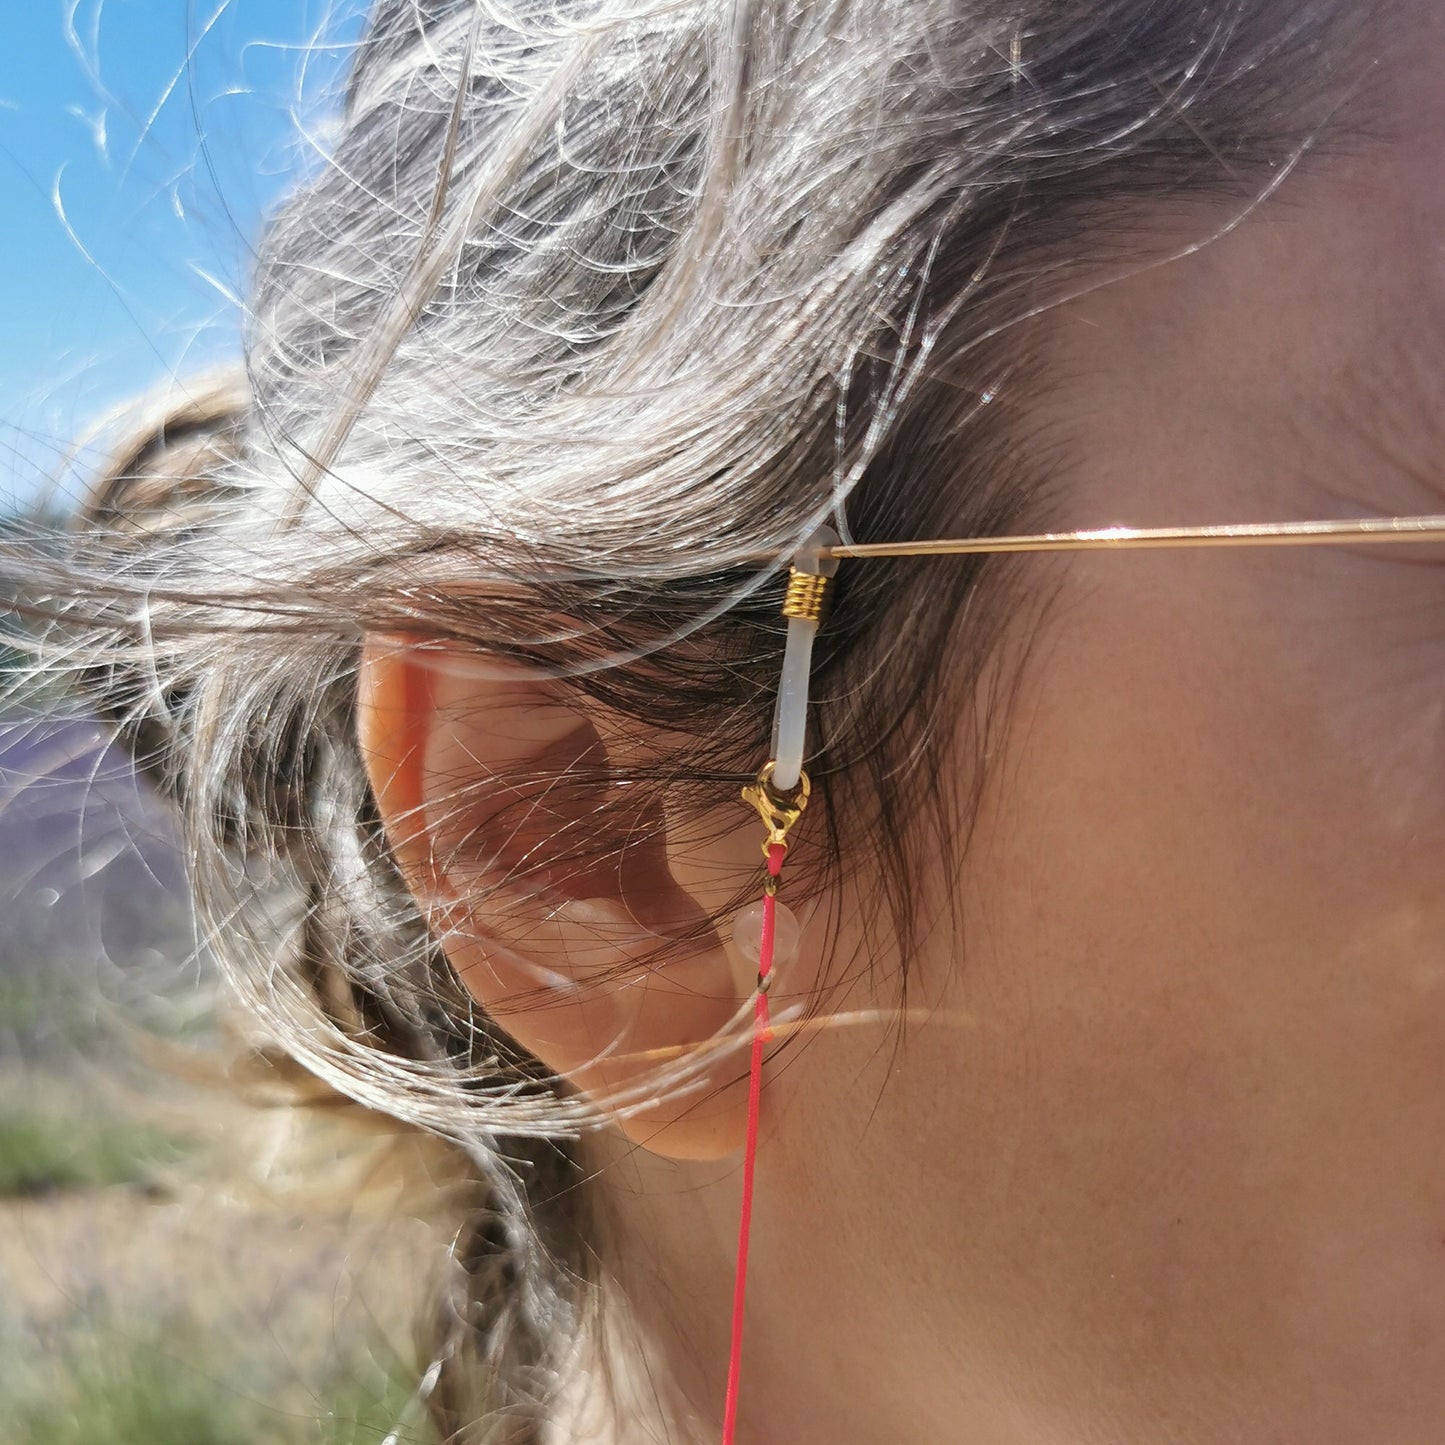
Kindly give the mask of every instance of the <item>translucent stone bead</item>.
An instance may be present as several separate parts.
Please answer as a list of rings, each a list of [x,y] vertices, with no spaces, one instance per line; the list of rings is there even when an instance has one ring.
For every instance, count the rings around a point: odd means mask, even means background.
[[[732,939],[739,953],[756,965],[760,963],[763,914],[763,904],[761,900],[745,906],[732,916]],[[774,967],[787,962],[797,954],[801,929],[795,914],[784,903],[775,900],[774,948],[772,962]]]

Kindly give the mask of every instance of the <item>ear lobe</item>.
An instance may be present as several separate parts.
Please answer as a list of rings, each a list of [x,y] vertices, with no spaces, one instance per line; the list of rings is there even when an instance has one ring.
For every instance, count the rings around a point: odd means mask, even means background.
[[[736,1016],[752,986],[706,925],[700,906],[672,877],[661,819],[641,819],[620,805],[599,731],[549,683],[516,665],[401,638],[372,637],[363,648],[358,693],[358,737],[383,824],[404,876],[465,986],[521,1046],[601,1105],[646,1083],[656,1061],[708,1042]],[[712,1158],[742,1147],[747,1099],[736,1051],[728,1051],[704,1086],[613,1117],[628,1137],[652,1151],[676,1157]]]

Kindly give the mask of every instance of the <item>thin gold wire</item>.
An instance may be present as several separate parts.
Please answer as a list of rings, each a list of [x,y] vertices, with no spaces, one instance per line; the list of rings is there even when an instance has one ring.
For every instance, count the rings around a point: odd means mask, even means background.
[[[1445,542],[1445,514],[1402,517],[1159,528],[1114,527],[1028,535],[835,545],[821,554],[836,561],[1004,553],[1058,552],[1252,546],[1339,545],[1362,542],[1382,544]]]

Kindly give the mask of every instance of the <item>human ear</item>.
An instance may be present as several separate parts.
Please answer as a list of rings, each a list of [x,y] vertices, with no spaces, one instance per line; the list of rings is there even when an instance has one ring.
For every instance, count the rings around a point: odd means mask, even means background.
[[[363,646],[358,687],[358,740],[388,840],[405,879],[460,979],[489,1015],[524,1049],[606,1111],[628,1138],[659,1154],[680,1158],[716,1158],[742,1147],[746,1100],[735,1050],[716,1050],[715,1066],[682,1092],[636,1101],[661,1060],[694,1056],[732,1023],[749,995],[746,967],[718,941],[697,898],[679,884],[670,866],[665,825],[618,802],[614,763],[595,718],[570,705],[558,685],[519,665],[408,638],[376,636]]]

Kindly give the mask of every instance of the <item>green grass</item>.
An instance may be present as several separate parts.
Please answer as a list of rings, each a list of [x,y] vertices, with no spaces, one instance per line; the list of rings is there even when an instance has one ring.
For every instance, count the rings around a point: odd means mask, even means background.
[[[164,1166],[177,1164],[185,1155],[185,1144],[150,1126],[122,1119],[53,1112],[35,1108],[0,1109],[0,1197],[33,1196],[57,1191],[148,1184]]]
[[[182,1367],[163,1347],[163,1342],[153,1338],[68,1341],[54,1360],[54,1379],[32,1399],[11,1403],[16,1445],[86,1445],[102,1441],[117,1445],[251,1445],[267,1436],[257,1432],[258,1411],[221,1393],[202,1373]]]
[[[5,1436],[8,1445],[252,1445],[382,1445],[390,1433],[398,1445],[436,1445],[435,1437],[418,1418],[408,1382],[358,1350],[349,1364],[334,1366],[327,1381],[309,1391],[260,1378],[244,1357],[207,1344],[184,1317],[139,1328],[132,1321],[103,1331],[91,1329],[64,1339],[46,1352],[43,1369],[32,1371],[24,1391],[0,1393],[0,1408],[12,1422]]]

